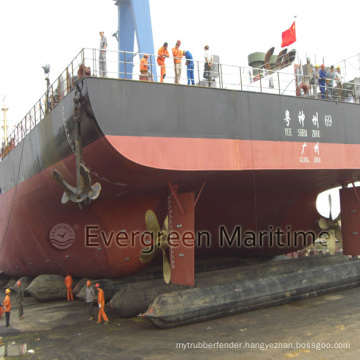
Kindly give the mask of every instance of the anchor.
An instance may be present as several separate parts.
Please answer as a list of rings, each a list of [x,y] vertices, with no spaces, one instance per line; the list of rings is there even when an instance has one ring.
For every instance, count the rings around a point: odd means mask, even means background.
[[[64,191],[61,201],[62,204],[66,204],[69,201],[76,203],[81,209],[90,204],[92,200],[96,200],[100,194],[101,188],[101,184],[98,182],[91,186],[91,179],[90,172],[86,167],[82,159],[81,130],[80,108],[81,104],[81,90],[79,86],[79,82],[77,82],[75,86],[74,107],[75,138],[76,173],[77,183],[76,187],[71,186],[64,178],[58,170],[54,169],[53,174],[55,180],[63,187]]]

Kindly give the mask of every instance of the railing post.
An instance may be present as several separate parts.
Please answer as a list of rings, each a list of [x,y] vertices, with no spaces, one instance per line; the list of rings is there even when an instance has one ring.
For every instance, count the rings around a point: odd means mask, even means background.
[[[239,67],[240,73],[240,78],[241,90],[243,90],[242,74],[241,68],[242,67]]]
[[[151,72],[150,70],[151,77],[151,81],[153,81],[153,77],[152,72],[153,68],[152,67],[152,56],[150,53],[150,66]]]
[[[71,81],[71,87],[74,88],[74,80],[73,65],[73,61],[71,64],[71,72],[72,76]],[[85,69],[84,71],[84,77],[85,75]]]
[[[125,76],[125,80],[127,77],[126,62],[126,55],[124,50],[124,62]]]
[[[54,96],[53,87],[53,83],[51,86],[51,111],[54,107]]]
[[[97,76],[97,72],[96,57],[96,49],[93,49],[93,67],[95,75]]]
[[[262,75],[261,77],[262,73],[260,68],[259,76],[260,82],[260,91],[262,94]]]
[[[277,71],[278,81],[279,95],[281,95],[280,82],[280,73],[278,72]]]
[[[198,66],[198,83],[200,87],[200,74],[199,65],[199,61],[197,61],[197,66],[198,64],[197,68]]]
[[[223,85],[222,70],[222,64],[218,64],[219,70],[220,70],[219,73],[219,78],[221,86],[221,89],[223,89]]]

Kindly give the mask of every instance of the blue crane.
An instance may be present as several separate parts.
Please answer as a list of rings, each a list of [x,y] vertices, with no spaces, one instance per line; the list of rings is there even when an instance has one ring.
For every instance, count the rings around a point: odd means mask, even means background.
[[[143,53],[154,54],[154,47],[151,20],[149,0],[114,0],[116,5],[118,6],[118,39],[119,61],[119,70],[120,78],[132,79],[133,61],[133,54],[128,53],[134,53],[135,32],[136,33],[139,55],[141,59]],[[152,56],[149,59],[149,67],[155,79],[156,77],[156,58]]]

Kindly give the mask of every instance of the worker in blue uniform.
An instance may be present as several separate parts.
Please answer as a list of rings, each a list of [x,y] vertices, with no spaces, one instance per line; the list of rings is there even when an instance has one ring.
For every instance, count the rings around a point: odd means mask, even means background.
[[[194,78],[194,63],[192,54],[188,51],[183,51],[183,55],[185,56],[186,60],[187,69],[187,73],[188,85],[195,85]]]
[[[325,70],[325,67],[323,63],[321,66],[321,70],[319,72],[319,79],[318,81],[320,90],[322,95],[322,99],[325,99],[325,90],[327,74]]]

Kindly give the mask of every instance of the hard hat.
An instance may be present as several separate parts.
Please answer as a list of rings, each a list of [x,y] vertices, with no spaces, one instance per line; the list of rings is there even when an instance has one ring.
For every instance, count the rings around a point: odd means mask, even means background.
[[[98,288],[100,286],[99,283],[96,283],[95,286],[95,288]]]
[[[322,63],[321,68],[324,68],[326,66],[323,64]]]
[[[176,44],[181,45],[181,41],[179,40],[177,40]]]
[[[209,49],[209,45],[205,45],[205,47],[203,48]]]
[[[91,281],[89,279],[86,284],[88,286],[90,286],[91,285]]]
[[[337,66],[337,69],[340,69],[340,66]]]
[[[17,285],[21,285],[21,281],[17,281]]]
[[[8,287],[5,292],[7,294],[9,294],[11,291]]]
[[[317,65],[316,63],[315,67],[319,67],[318,63]]]

